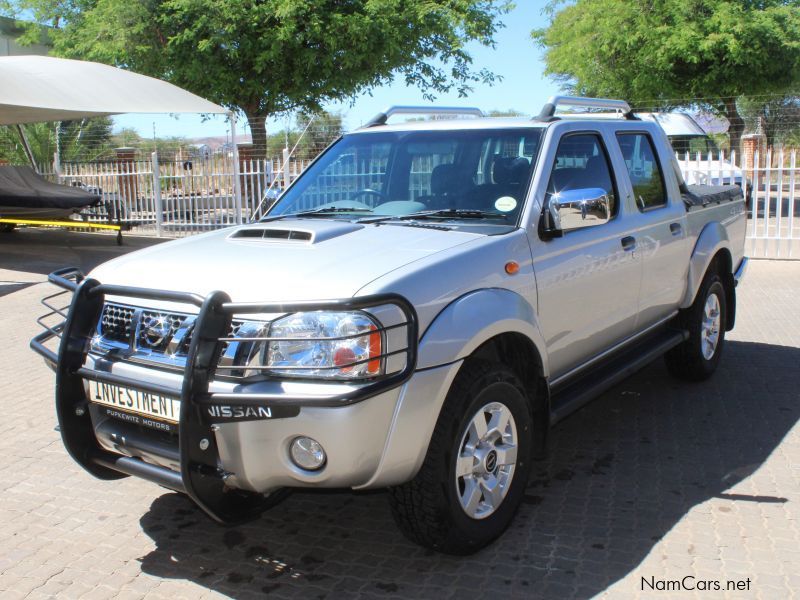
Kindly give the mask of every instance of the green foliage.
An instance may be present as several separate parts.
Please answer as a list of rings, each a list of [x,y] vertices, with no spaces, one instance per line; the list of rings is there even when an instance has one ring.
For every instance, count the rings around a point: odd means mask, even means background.
[[[53,123],[37,123],[23,126],[28,143],[35,159],[38,164],[48,164],[52,162],[55,149],[55,131]],[[28,165],[29,161],[25,152],[21,141],[15,127],[0,127],[0,162],[6,162],[17,165]]]
[[[107,116],[66,122],[62,122],[60,126],[56,123],[38,123],[23,125],[25,134],[37,164],[51,164],[55,154],[59,148],[62,162],[78,161],[87,162],[100,159],[110,155],[114,146],[111,135],[112,121]],[[27,164],[28,160],[15,129],[3,127],[0,133],[0,158],[13,164]]]
[[[717,147],[718,148],[725,151],[726,153],[730,153],[730,143],[729,136],[725,133],[708,133],[709,136]]]
[[[798,145],[793,140],[800,139],[800,97],[787,95],[777,97],[763,98],[741,98],[738,105],[748,131],[755,131],[760,128],[765,136],[768,146],[785,145]]]
[[[316,113],[302,112],[296,117],[296,126],[297,134],[302,136],[296,152],[297,156],[313,158],[319,154],[344,133],[343,118],[341,113],[320,112]]]
[[[484,69],[474,69],[466,46],[470,41],[492,46],[499,19],[512,5],[504,0],[64,0],[17,0],[14,5],[35,15],[39,23],[59,28],[51,33],[57,54],[112,64],[165,79],[224,106],[240,110],[248,117],[256,146],[265,144],[265,116],[295,110],[318,112],[325,102],[345,100],[399,76],[429,95],[454,90],[466,95],[476,82],[492,83],[496,76]]]
[[[170,160],[175,156],[181,153],[187,154],[193,144],[185,137],[147,138],[142,137],[134,128],[123,128],[112,136],[111,141],[114,148],[128,147],[137,149],[140,155],[146,156],[156,150],[161,158]]]
[[[513,109],[507,109],[503,110],[499,109],[494,109],[487,112],[488,117],[521,117],[526,116],[526,113]]]
[[[271,158],[281,157],[283,148],[294,149],[293,156],[297,158],[314,158],[329,145],[345,132],[342,114],[324,111],[320,113],[301,112],[297,114],[291,122],[287,121],[286,127],[269,135],[267,139],[267,150],[266,155]]]
[[[93,161],[107,155],[113,146],[111,137],[112,121],[108,116],[61,123],[58,133],[60,152],[62,162],[77,161]]]
[[[563,8],[561,2],[550,3],[552,18],[549,28],[532,31],[533,38],[544,48],[547,71],[569,89],[583,95],[624,97],[640,108],[667,108],[699,103],[726,115],[731,125],[732,145],[737,146],[744,125],[735,102],[739,96],[783,93],[800,82],[800,0],[599,0],[577,0]]]
[[[187,139],[179,137],[159,138],[155,139],[142,137],[133,128],[126,128],[112,134],[112,121],[108,116],[60,123],[60,130],[58,123],[35,123],[22,126],[37,164],[51,164],[59,147],[61,163],[75,162],[82,163],[97,161],[113,160],[116,156],[114,148],[131,147],[137,149],[145,157],[155,150],[164,158],[169,159],[180,153],[188,153],[192,145]],[[23,165],[29,162],[15,128],[0,127],[0,160],[15,164]]]

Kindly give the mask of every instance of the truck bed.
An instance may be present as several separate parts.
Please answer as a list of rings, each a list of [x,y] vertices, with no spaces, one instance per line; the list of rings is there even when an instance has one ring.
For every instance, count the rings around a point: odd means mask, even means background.
[[[682,198],[688,209],[695,207],[704,207],[712,203],[719,204],[726,202],[732,202],[738,199],[743,199],[743,193],[741,188],[736,185],[722,186],[700,185],[688,185],[682,194]]]

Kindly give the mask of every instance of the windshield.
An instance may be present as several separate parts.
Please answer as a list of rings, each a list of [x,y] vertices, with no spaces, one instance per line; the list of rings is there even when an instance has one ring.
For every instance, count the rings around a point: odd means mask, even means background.
[[[268,213],[267,218],[313,211],[315,215],[330,218],[400,217],[418,213],[436,213],[433,217],[444,220],[469,219],[496,223],[499,219],[513,224],[522,207],[543,131],[539,128],[512,129],[370,132],[347,135],[310,166]]]
[[[692,155],[697,153],[706,154],[715,154],[720,151],[714,141],[709,136],[703,135],[670,135],[669,138],[675,152],[682,155],[688,153]]]

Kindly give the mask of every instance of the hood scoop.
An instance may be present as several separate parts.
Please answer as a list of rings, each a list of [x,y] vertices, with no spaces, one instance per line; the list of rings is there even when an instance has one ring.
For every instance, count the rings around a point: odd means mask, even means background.
[[[286,242],[312,244],[319,243],[363,228],[363,225],[348,223],[316,222],[312,223],[304,223],[302,228],[290,226],[287,222],[285,226],[260,226],[256,225],[240,228],[229,235],[228,239],[245,240],[259,240],[277,242]]]
[[[247,229],[241,229],[228,236],[232,239],[254,239],[277,240],[303,241],[308,242],[312,241],[313,236],[311,232],[307,231],[287,229],[249,228]]]

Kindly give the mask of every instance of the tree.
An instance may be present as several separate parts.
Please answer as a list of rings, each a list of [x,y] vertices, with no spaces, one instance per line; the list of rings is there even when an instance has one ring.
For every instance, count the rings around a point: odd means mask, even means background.
[[[677,106],[700,105],[714,110],[728,118],[731,148],[738,148],[745,125],[737,101],[739,97],[783,93],[800,82],[800,0],[578,0],[562,8],[560,0],[550,4],[551,22],[547,28],[533,31],[532,36],[545,50],[546,71],[569,88],[583,95],[624,97],[636,107],[668,109]]]
[[[168,80],[221,105],[243,112],[248,119],[255,147],[263,154],[266,140],[265,120],[271,114],[293,110],[320,111],[324,102],[345,100],[399,76],[429,96],[454,89],[464,96],[476,82],[492,83],[496,76],[484,69],[475,70],[466,46],[470,41],[493,47],[500,16],[512,7],[508,0],[115,0],[18,0],[11,2],[24,15],[34,15],[38,24],[53,27],[50,33],[56,54],[111,64]]]
[[[744,98],[739,101],[739,110],[749,131],[755,131],[760,128],[765,136],[767,145],[771,147],[785,143],[800,134],[800,97],[787,95],[767,98]]]
[[[344,133],[343,118],[341,113],[333,113],[325,111],[318,113],[301,112],[296,118],[296,128],[302,136],[298,147],[303,155],[309,157],[315,157],[323,151],[333,142]]]

